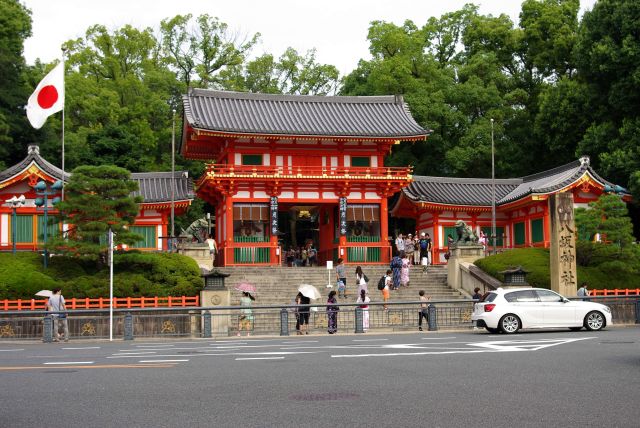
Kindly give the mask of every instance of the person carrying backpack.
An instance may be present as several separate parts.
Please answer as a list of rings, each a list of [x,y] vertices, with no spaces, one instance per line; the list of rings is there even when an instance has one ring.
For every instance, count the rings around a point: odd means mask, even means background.
[[[392,273],[391,269],[387,269],[386,275],[382,276],[378,282],[377,288],[382,292],[383,302],[387,302],[389,300],[390,290],[391,285],[392,281],[391,277]],[[388,307],[385,303],[384,310],[388,310]]]

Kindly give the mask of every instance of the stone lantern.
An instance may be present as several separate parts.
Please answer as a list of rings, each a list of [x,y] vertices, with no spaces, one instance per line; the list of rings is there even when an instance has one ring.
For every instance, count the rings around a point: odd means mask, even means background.
[[[530,272],[525,270],[521,266],[517,266],[517,267],[498,272],[504,275],[504,280],[503,285],[510,287],[518,287],[529,286],[526,280],[526,275]]]

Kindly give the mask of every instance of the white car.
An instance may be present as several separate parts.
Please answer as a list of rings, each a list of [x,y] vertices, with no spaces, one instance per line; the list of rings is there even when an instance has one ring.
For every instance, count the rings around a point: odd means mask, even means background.
[[[546,289],[534,288],[523,288],[505,289],[499,288],[488,293],[482,301],[475,304],[472,319],[478,327],[485,327],[490,333],[503,332],[509,334],[516,333],[519,329],[538,328],[556,328],[567,327],[573,330],[579,330],[583,327],[589,330],[596,331],[601,329],[612,323],[612,317],[610,308],[602,304],[591,302],[570,300],[555,292]]]

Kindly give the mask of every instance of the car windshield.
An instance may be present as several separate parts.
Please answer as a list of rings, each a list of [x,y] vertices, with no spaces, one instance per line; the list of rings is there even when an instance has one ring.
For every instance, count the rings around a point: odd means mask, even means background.
[[[507,302],[536,302],[539,300],[533,290],[522,290],[520,291],[516,291],[504,294],[504,297]]]

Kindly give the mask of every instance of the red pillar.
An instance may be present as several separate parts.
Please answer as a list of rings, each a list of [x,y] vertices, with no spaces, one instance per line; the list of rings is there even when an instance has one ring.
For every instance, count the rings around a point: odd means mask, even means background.
[[[225,197],[225,222],[226,238],[224,247],[225,255],[225,265],[229,265],[229,264],[234,262],[233,257],[232,247],[233,243],[233,200],[231,195],[228,193]]]
[[[386,248],[388,244],[388,200],[385,194],[382,198],[380,202],[380,224],[381,242],[380,244],[386,246],[382,248]],[[381,262],[389,264],[390,260],[390,250],[384,250],[381,258]]]
[[[440,252],[439,250],[440,246],[439,227],[438,215],[435,211],[433,214],[433,236],[432,241],[431,262],[433,264],[440,264],[440,255],[439,257]]]

